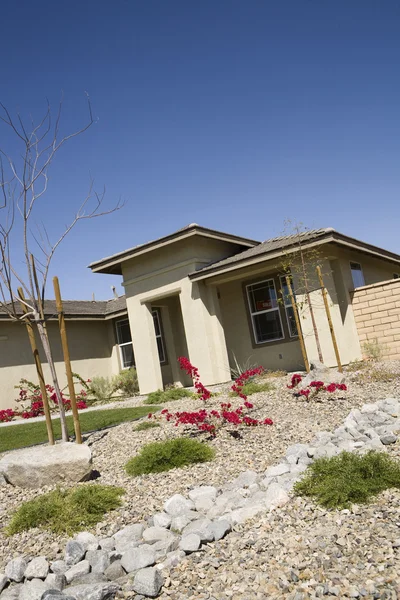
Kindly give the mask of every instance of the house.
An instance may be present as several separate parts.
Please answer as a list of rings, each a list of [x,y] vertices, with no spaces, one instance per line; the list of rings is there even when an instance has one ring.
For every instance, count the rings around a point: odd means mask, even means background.
[[[300,313],[300,324],[309,361],[318,357],[310,310],[301,291],[297,269],[299,236],[284,236],[261,242],[191,224],[169,235],[92,263],[90,267],[93,272],[122,275],[125,296],[102,302],[86,301],[63,301],[73,370],[86,379],[96,375],[111,376],[132,365],[136,365],[141,393],[148,393],[169,384],[189,385],[192,381],[178,368],[177,357],[186,355],[199,370],[203,384],[210,385],[231,380],[230,369],[237,362],[243,365],[246,361],[272,369],[296,370],[305,368],[292,305],[286,288],[282,263],[292,262],[292,278]],[[397,325],[400,355],[400,278],[400,256],[326,228],[300,234],[301,247],[306,254],[313,249],[318,251],[342,364],[361,358],[361,343],[375,327],[386,333],[393,326],[393,334],[386,338],[396,345]],[[16,395],[14,387],[22,377],[37,381],[25,325],[12,321],[0,310],[0,409],[11,406]],[[336,359],[314,263],[310,262],[306,270],[309,277],[311,302],[325,365],[336,366]],[[46,315],[57,369],[62,385],[66,385],[57,320],[57,313],[53,301],[46,301]],[[376,297],[391,294],[391,314],[367,323],[382,307]],[[386,282],[386,291],[370,292],[379,282]],[[363,294],[369,293],[366,308],[363,304]],[[396,286],[398,296],[393,297],[392,283]],[[50,381],[43,356],[45,377]],[[353,300],[354,288],[358,296]]]
[[[122,275],[136,367],[141,393],[148,393],[171,383],[186,385],[189,381],[178,368],[177,357],[185,354],[199,370],[203,383],[210,385],[231,380],[230,368],[236,361],[243,365],[250,357],[251,362],[272,369],[295,370],[305,368],[292,307],[283,276],[282,262],[293,258],[292,273],[294,290],[300,288],[297,271],[299,238],[303,252],[317,249],[329,300],[331,316],[343,365],[361,358],[361,347],[352,305],[352,291],[357,288],[398,277],[400,272],[400,256],[342,234],[330,228],[309,231],[296,236],[284,236],[261,242],[205,228],[194,223],[169,235],[92,263],[89,268],[98,273]],[[309,263],[306,268],[311,289],[310,297],[324,361],[329,366],[337,365],[328,323],[314,264]],[[302,307],[300,323],[309,360],[319,358],[309,307],[303,294],[297,293],[297,302]],[[159,317],[154,321],[154,310]]]

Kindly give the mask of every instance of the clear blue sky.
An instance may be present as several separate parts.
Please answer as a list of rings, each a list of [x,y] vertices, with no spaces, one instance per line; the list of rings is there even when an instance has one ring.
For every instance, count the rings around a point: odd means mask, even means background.
[[[86,267],[90,262],[173,231],[191,222],[261,240],[280,234],[288,217],[312,227],[332,226],[343,232],[400,253],[400,3],[396,0],[326,0],[200,0],[58,0],[2,0],[1,70],[0,99],[10,109],[40,117],[47,96],[54,106],[64,90],[64,129],[74,129],[86,120],[84,90],[90,92],[97,125],[60,153],[52,169],[49,193],[38,212],[55,238],[86,193],[90,172],[99,186],[106,185],[108,205],[123,197],[127,207],[112,216],[81,224],[59,250],[52,273],[59,275],[64,298],[89,299],[94,291],[97,299],[112,297],[110,286],[120,279],[91,273]],[[13,139],[1,128],[0,147],[13,149]]]

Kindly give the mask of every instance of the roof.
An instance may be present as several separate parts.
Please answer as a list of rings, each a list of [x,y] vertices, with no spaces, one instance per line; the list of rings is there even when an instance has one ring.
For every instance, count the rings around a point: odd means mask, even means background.
[[[65,317],[71,319],[78,318],[83,319],[85,318],[102,319],[110,318],[120,313],[127,312],[125,295],[105,301],[66,300],[63,300],[63,306]],[[57,310],[55,300],[45,300],[45,316],[57,318]],[[9,318],[7,313],[0,305],[0,318]],[[22,314],[22,309],[17,301],[16,306],[18,314]]]
[[[93,272],[100,272],[114,274],[122,274],[121,263],[134,257],[154,250],[164,246],[195,235],[216,239],[241,246],[245,248],[250,248],[260,243],[260,242],[239,236],[203,227],[196,223],[192,223],[166,236],[138,245],[126,250],[94,262],[89,265]]]
[[[391,252],[377,247],[340,233],[331,227],[319,229],[310,230],[286,236],[272,238],[261,243],[240,253],[210,264],[188,275],[192,280],[208,278],[215,274],[226,271],[240,268],[245,266],[249,263],[267,260],[278,254],[295,248],[300,238],[302,243],[309,244],[317,242],[325,243],[332,242],[375,255],[400,264],[400,255]]]

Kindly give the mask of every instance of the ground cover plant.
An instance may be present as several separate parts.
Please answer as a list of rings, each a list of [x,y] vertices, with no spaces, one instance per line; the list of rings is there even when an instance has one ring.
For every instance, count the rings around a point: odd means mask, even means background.
[[[204,443],[188,438],[183,437],[161,442],[156,442],[145,445],[139,454],[128,461],[125,466],[126,471],[128,475],[138,476],[143,474],[164,472],[172,469],[186,466],[191,464],[211,461],[215,455],[215,451]]]
[[[161,427],[159,423],[154,421],[144,421],[136,426],[134,429],[136,431],[145,431],[154,428],[159,428]]]
[[[11,535],[37,527],[44,528],[58,534],[65,534],[70,535],[95,525],[103,518],[104,514],[120,506],[122,502],[121,497],[124,493],[124,489],[119,487],[98,485],[83,485],[72,489],[66,490],[58,489],[39,496],[32,500],[23,503],[14,513],[6,530],[7,535]]]
[[[253,394],[261,392],[268,392],[274,389],[274,385],[267,381],[264,382],[250,381],[244,385],[241,389],[242,392],[246,397]],[[238,396],[237,392],[231,392],[231,396]]]
[[[271,425],[273,424],[272,420],[268,418],[261,420],[256,419],[248,414],[250,410],[254,408],[254,405],[248,401],[247,396],[244,392],[244,386],[253,381],[255,377],[260,375],[264,372],[262,366],[249,370],[241,374],[235,381],[231,387],[231,392],[243,401],[239,406],[232,406],[232,403],[221,403],[219,410],[208,410],[205,408],[193,412],[183,411],[171,412],[167,409],[162,410],[159,417],[175,424],[175,426],[183,425],[195,428],[201,432],[207,433],[214,437],[219,429],[225,426],[230,425],[234,427],[236,431],[239,426],[248,426]],[[181,367],[183,369],[194,378],[195,384],[199,397],[205,402],[211,398],[211,392],[204,387],[200,380],[198,369],[192,365],[187,358],[181,357],[178,360]],[[149,418],[158,418],[150,413]],[[231,430],[230,433],[235,436],[235,432]]]
[[[46,442],[47,438],[46,425],[44,421],[18,424],[2,427],[0,430],[0,452],[3,452]],[[94,431],[119,424],[128,421],[133,421],[148,415],[149,407],[144,406],[142,407],[109,409],[105,410],[97,410],[86,412],[80,414],[80,421],[82,433]],[[61,432],[60,419],[52,419],[55,439],[61,439]],[[67,421],[68,426],[72,431],[73,423],[72,416],[68,416]],[[158,406],[151,406],[153,412],[157,411],[162,408]]]
[[[162,390],[158,390],[149,394],[147,398],[144,402],[150,405],[155,404],[159,404],[171,401],[179,400],[183,398],[190,398],[195,397],[193,393],[185,388],[171,388],[173,387]]]
[[[311,497],[319,504],[327,508],[347,509],[354,503],[366,503],[382,491],[392,488],[400,488],[400,463],[383,452],[371,451],[361,456],[354,453],[344,452],[332,458],[321,458],[316,460],[309,466],[301,480],[295,484],[294,491],[299,496]]]
[[[120,391],[123,395],[128,397],[137,395],[139,393],[139,389],[138,378],[136,369],[133,366],[132,368],[123,370],[118,374],[114,376],[112,380],[112,384],[113,392]]]

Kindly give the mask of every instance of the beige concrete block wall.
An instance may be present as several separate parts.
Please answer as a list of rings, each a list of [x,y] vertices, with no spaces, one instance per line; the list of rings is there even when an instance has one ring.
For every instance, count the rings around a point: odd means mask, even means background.
[[[400,279],[392,279],[390,280],[376,283],[355,289],[352,293],[353,310],[354,314],[361,346],[368,342],[372,342],[377,341],[384,351],[384,356],[393,359],[400,359]]]

